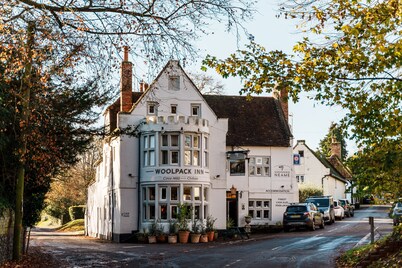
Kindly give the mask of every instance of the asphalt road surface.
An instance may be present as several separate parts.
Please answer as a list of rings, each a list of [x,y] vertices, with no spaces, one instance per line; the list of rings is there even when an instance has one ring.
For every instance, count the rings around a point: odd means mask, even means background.
[[[48,232],[42,229],[34,230],[31,235],[31,242],[30,247],[40,247],[42,251],[49,253],[66,262],[68,267],[204,267],[318,267],[335,267],[335,258],[343,252],[357,245],[365,244],[370,242],[370,226],[368,222],[368,217],[373,216],[375,220],[375,240],[392,231],[392,220],[387,217],[389,206],[368,206],[355,211],[355,216],[334,223],[316,231],[293,231],[289,233],[261,234],[252,234],[249,240],[222,241],[209,243],[192,244],[117,244],[77,235],[73,233]]]

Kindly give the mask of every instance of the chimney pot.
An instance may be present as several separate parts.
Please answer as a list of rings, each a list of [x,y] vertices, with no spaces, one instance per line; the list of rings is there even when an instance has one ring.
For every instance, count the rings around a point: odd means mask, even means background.
[[[128,57],[129,47],[128,46],[124,46],[124,56],[123,61],[128,61]]]

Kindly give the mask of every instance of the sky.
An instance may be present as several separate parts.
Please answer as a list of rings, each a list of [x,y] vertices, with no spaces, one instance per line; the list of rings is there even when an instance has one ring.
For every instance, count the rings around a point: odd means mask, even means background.
[[[294,141],[301,140],[305,140],[307,145],[314,150],[317,149],[320,141],[328,132],[331,122],[339,122],[346,112],[340,108],[324,106],[318,103],[308,99],[306,94],[302,94],[299,102],[295,104],[291,101],[289,103],[289,112],[290,116],[289,121],[292,126]],[[295,26],[295,21],[282,18],[276,18],[277,10],[277,5],[272,0],[260,0],[257,6],[258,13],[255,15],[254,19],[245,25],[249,33],[255,37],[254,41],[264,46],[267,50],[281,50],[290,54],[293,46],[301,37]],[[235,35],[226,33],[221,25],[216,24],[209,28],[213,29],[214,34],[202,38],[197,44],[202,56],[209,54],[222,59],[226,58],[238,48],[242,49],[248,42],[245,34],[238,43]],[[217,80],[222,82],[225,86],[224,94],[229,95],[238,95],[241,87],[241,80],[234,78],[224,79],[216,74],[212,69],[207,73],[213,76]],[[200,60],[184,67],[186,71],[195,72],[200,72],[201,60]],[[350,155],[357,150],[355,143],[349,140],[346,145]]]

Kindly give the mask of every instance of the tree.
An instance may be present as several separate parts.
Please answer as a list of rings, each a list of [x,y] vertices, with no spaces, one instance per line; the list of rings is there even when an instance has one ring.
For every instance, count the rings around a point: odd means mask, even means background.
[[[191,79],[200,91],[202,94],[213,95],[222,95],[225,89],[224,85],[222,82],[214,80],[215,79],[211,76],[203,73],[189,73],[189,75]]]
[[[347,162],[353,173],[354,180],[358,188],[361,197],[365,195],[372,194],[383,196],[385,193],[392,194],[394,198],[402,197],[402,147],[400,142],[396,140],[385,140],[380,144],[373,144],[373,146],[367,147],[350,157]]]
[[[0,92],[1,106],[6,116],[1,116],[0,149],[1,176],[3,185],[0,190],[2,195],[11,203],[15,198],[15,212],[14,249],[13,253],[15,260],[20,258],[22,246],[21,241],[23,227],[32,226],[36,221],[40,212],[43,208],[43,201],[50,184],[50,178],[59,172],[62,167],[76,162],[76,156],[85,149],[94,130],[91,126],[97,119],[98,114],[91,109],[104,105],[109,98],[108,93],[103,93],[95,77],[84,80],[79,80],[81,72],[72,70],[79,58],[80,45],[65,46],[60,53],[46,42],[37,43],[48,35],[53,35],[49,31],[37,30],[35,26],[28,30],[28,41],[24,42],[26,34],[23,30],[16,30],[11,27],[1,27],[0,32],[1,39],[0,48]],[[24,200],[24,209],[22,209],[22,200]]]
[[[30,101],[32,85],[31,65],[39,58],[43,58],[55,51],[59,53],[52,60],[63,63],[59,66],[51,63],[41,65],[42,69],[38,71],[43,79],[42,83],[46,84],[47,80],[54,75],[65,70],[64,63],[71,64],[70,57],[79,55],[83,61],[74,60],[75,68],[69,65],[72,77],[78,69],[84,70],[95,77],[94,81],[109,80],[108,74],[113,62],[115,49],[124,44],[136,48],[135,55],[142,55],[145,60],[153,66],[157,63],[173,55],[178,58],[184,58],[196,54],[188,40],[195,40],[200,33],[206,33],[205,26],[210,19],[225,21],[229,29],[239,30],[242,21],[251,14],[250,6],[247,1],[216,0],[206,1],[191,0],[167,1],[160,0],[142,1],[129,0],[125,1],[108,1],[96,0],[86,1],[74,0],[66,2],[47,0],[16,0],[6,1],[2,0],[0,11],[0,29],[4,34],[0,38],[12,47],[18,44],[24,57],[18,57],[19,61],[14,61],[15,65],[6,65],[5,74],[7,78],[12,73],[23,72],[21,87],[25,91],[17,97],[22,105],[18,111],[22,116],[18,125],[19,138],[17,142],[20,147],[16,152],[18,156],[20,168],[18,172],[16,192],[16,215],[14,237],[14,258],[19,259],[21,255],[20,239],[22,203],[27,155],[26,151],[31,150],[27,147],[28,129],[30,114]],[[1,51],[0,60],[8,59],[8,52],[13,50],[4,45],[5,53]],[[91,68],[76,67],[84,62],[91,64]],[[13,32],[28,34],[12,36]],[[74,48],[75,53],[70,54],[70,48]],[[41,43],[34,47],[34,40]],[[10,83],[9,79],[4,83]],[[62,80],[57,82],[63,84]]]
[[[338,143],[339,141],[341,145],[341,161],[345,161],[347,157],[348,152],[346,148],[346,142],[342,129],[339,128],[336,123],[331,123],[330,128],[329,126],[329,131],[324,138],[320,141],[319,146],[318,152],[324,156],[326,157],[330,157],[331,155],[331,145],[333,141],[334,137]]]
[[[95,179],[96,171],[96,167],[95,165],[100,156],[98,142],[93,142],[85,152],[79,157],[79,161],[74,165],[68,168],[53,178],[50,186],[50,190],[46,195],[46,212],[53,217],[67,219],[64,216],[68,215],[68,210],[70,206],[86,204],[87,198],[87,188]],[[70,189],[67,192],[66,189]]]
[[[351,127],[352,137],[361,145],[380,144],[384,138],[401,140],[402,130],[401,120],[402,80],[401,66],[402,62],[402,40],[400,32],[402,27],[400,2],[396,0],[359,2],[350,0],[314,1],[292,1],[293,5],[282,5],[280,15],[301,20],[299,26],[306,34],[303,40],[294,46],[294,55],[287,55],[280,51],[267,51],[261,46],[252,41],[244,50],[238,51],[223,61],[209,55],[204,61],[204,68],[211,67],[224,77],[239,76],[243,81],[242,93],[250,94],[254,93],[271,92],[274,87],[287,89],[291,98],[297,102],[300,91],[315,92],[314,99],[328,105],[338,105],[349,112],[340,123],[341,128]]]

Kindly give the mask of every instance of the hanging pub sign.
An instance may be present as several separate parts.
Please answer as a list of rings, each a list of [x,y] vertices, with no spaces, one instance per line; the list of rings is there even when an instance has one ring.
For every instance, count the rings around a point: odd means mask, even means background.
[[[293,157],[293,164],[296,165],[300,165],[300,155],[298,154],[294,154]]]

